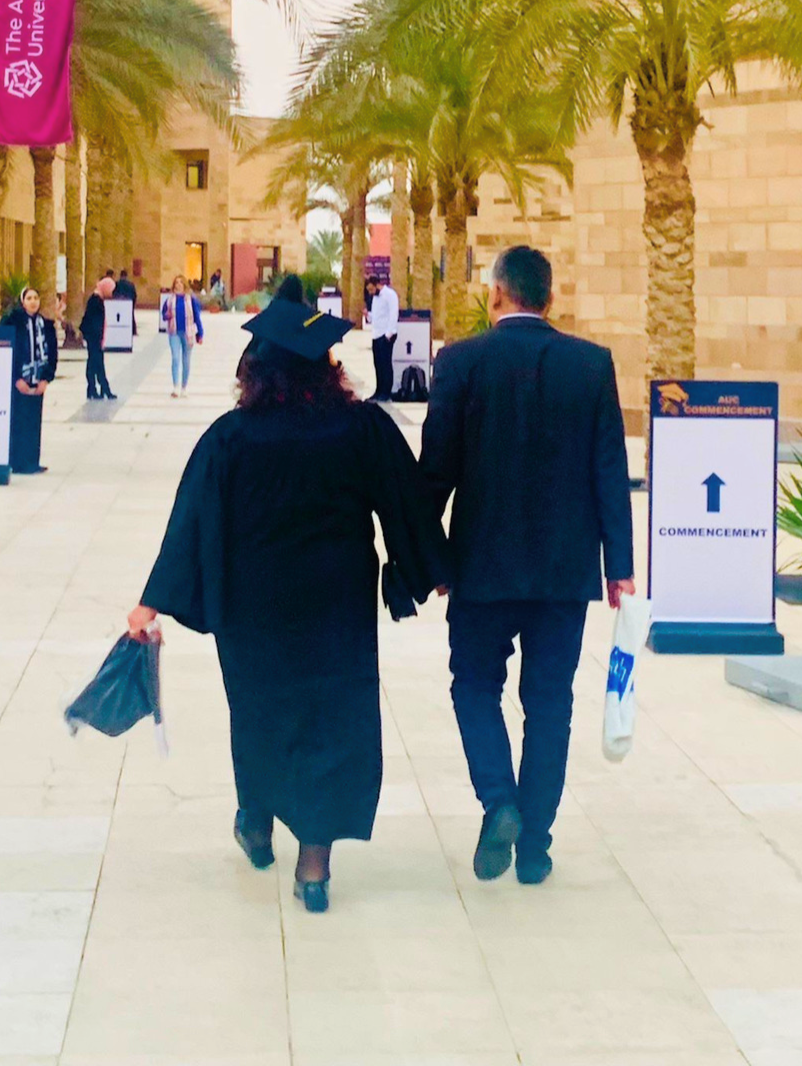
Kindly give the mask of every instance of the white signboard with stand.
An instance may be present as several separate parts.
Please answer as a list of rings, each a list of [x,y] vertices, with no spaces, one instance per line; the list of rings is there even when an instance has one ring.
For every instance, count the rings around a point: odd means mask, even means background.
[[[393,367],[394,371],[393,392],[399,391],[404,370],[410,366],[419,366],[424,373],[427,390],[430,386],[432,338],[431,316],[429,311],[400,311],[397,339],[393,351]]]
[[[776,561],[776,467],[778,392],[777,384],[692,381],[688,382],[653,382],[651,393],[650,584],[654,623],[649,644],[656,652],[726,654],[783,654],[783,637],[776,631],[774,588]]]
[[[116,299],[105,300],[105,320],[104,349],[108,351],[129,352],[133,350],[133,304],[132,300]]]
[[[343,299],[341,294],[335,290],[329,291],[323,290],[317,299],[317,310],[322,313],[332,315],[336,317],[342,317],[343,305]]]
[[[0,327],[0,485],[8,485],[10,480],[10,444],[11,422],[11,406],[13,383],[13,350],[14,330],[10,327]]]

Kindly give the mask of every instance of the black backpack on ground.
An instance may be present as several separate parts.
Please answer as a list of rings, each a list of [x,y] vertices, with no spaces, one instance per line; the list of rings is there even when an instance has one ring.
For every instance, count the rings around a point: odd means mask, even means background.
[[[403,371],[399,390],[394,399],[398,402],[417,402],[424,403],[428,402],[428,391],[424,371],[420,366],[409,366]]]

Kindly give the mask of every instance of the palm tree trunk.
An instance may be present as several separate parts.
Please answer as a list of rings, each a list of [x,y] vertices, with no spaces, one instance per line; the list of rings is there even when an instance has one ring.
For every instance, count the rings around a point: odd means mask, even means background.
[[[109,242],[110,254],[110,264],[118,276],[121,269],[128,267],[125,255],[125,225],[126,205],[130,200],[127,175],[127,167],[125,161],[118,156],[114,160],[112,175],[112,193],[109,200],[109,218],[108,222],[110,230]]]
[[[354,202],[354,217],[352,255],[352,265],[350,283],[350,317],[355,322],[355,329],[362,329],[362,311],[364,304],[364,273],[365,259],[367,255],[367,222],[366,215],[368,190],[366,186],[362,186],[359,191]]]
[[[53,183],[53,165],[56,153],[55,148],[30,148],[34,169],[35,214],[32,251],[31,282],[38,290],[41,298],[42,313],[47,317],[54,318],[56,309],[56,246]]]
[[[114,267],[114,258],[117,222],[116,214],[117,196],[117,183],[116,179],[118,168],[117,159],[115,155],[107,153],[102,172],[102,194],[100,224],[100,276],[104,275],[107,270]]]
[[[408,177],[408,165],[405,160],[395,161],[393,173],[393,187],[391,209],[391,284],[399,296],[401,307],[408,306],[408,285],[409,263],[408,257],[410,201],[407,187]]]
[[[65,186],[66,241],[67,275],[67,306],[65,316],[65,347],[70,348],[82,347],[82,342],[77,338],[76,325],[80,319],[82,309],[84,286],[82,218],[81,187],[81,160],[80,143],[77,138],[66,147]]]
[[[133,264],[133,241],[134,189],[132,165],[129,161],[124,167],[124,181],[125,195],[123,207],[122,231],[122,260],[121,267],[131,272]]]
[[[410,202],[413,213],[414,244],[412,274],[412,305],[414,309],[423,310],[433,308],[433,240],[432,217],[435,200],[431,181],[418,184],[413,182],[410,192]]]
[[[645,205],[643,228],[647,249],[648,276],[646,325],[647,341],[646,387],[648,396],[651,381],[657,379],[692,379],[695,374],[695,336],[696,314],[694,290],[695,200],[686,161],[685,147],[675,145],[659,153],[638,146],[645,183]],[[646,412],[644,420],[648,454],[649,417]]]
[[[445,289],[446,308],[445,325],[445,340],[448,345],[464,336],[467,324],[468,310],[467,247],[467,225],[468,207],[464,190],[460,186],[446,201],[446,266]]]
[[[101,226],[103,210],[103,146],[102,139],[90,136],[87,153],[87,211],[85,237],[85,291],[93,289],[101,274]]]
[[[7,193],[11,175],[12,161],[11,148],[6,145],[0,145],[0,207],[2,207],[5,197]]]
[[[343,302],[343,318],[351,319],[351,288],[353,245],[353,210],[349,207],[341,216],[343,238],[341,279],[340,284]]]

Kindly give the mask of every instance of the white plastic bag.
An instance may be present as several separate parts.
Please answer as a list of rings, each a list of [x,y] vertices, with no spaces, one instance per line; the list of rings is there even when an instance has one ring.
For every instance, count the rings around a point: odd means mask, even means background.
[[[632,748],[636,707],[634,685],[639,660],[649,634],[651,618],[651,602],[643,598],[621,595],[621,608],[617,611],[609,668],[604,716],[603,739],[603,754],[609,761],[620,762]]]

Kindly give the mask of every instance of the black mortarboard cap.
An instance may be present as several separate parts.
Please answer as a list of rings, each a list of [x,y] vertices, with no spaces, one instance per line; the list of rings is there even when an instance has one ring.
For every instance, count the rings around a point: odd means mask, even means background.
[[[350,321],[329,314],[316,312],[306,306],[276,297],[266,309],[243,325],[243,329],[252,333],[255,339],[265,341],[312,361],[322,359],[334,344],[340,341],[354,327]]]

